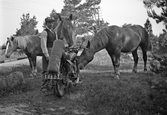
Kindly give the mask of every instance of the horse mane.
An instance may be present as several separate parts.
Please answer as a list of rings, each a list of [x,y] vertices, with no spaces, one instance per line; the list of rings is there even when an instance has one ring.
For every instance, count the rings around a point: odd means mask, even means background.
[[[129,23],[130,24],[126,24],[122,25],[122,28],[127,28],[128,27],[135,26],[133,24]]]
[[[91,49],[95,50],[93,51],[98,51],[102,49],[107,45],[108,41],[108,37],[111,36],[112,32],[113,33],[110,29],[111,28],[107,27],[105,28],[104,28],[94,35],[94,36],[90,41],[91,45]]]
[[[141,25],[133,24],[125,24],[121,26],[123,27],[121,28],[126,28],[139,26],[143,27]]]
[[[58,31],[61,31],[61,29],[63,22],[61,20],[61,22],[57,24],[56,28],[54,29],[56,33],[56,35],[58,35]],[[56,36],[59,38],[61,36]]]
[[[28,44],[30,45],[31,44],[32,45],[37,43],[39,43],[35,41],[38,40],[36,38],[40,36],[38,35],[27,35],[23,36],[14,36],[14,38],[15,42],[19,45],[17,46],[24,49],[27,48]]]

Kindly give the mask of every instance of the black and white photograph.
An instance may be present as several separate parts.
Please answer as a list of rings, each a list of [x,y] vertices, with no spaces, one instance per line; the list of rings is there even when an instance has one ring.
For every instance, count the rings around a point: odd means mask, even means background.
[[[0,115],[167,115],[167,0],[0,0]]]

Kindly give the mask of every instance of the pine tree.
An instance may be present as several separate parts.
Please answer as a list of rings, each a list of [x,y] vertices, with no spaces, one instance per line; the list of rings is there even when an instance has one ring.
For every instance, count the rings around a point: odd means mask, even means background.
[[[61,12],[62,15],[70,15],[72,13],[74,15],[74,19],[73,22],[76,28],[76,32],[77,34],[81,34],[89,32],[95,33],[103,27],[108,25],[108,23],[105,23],[103,19],[100,19],[99,15],[99,11],[100,7],[99,5],[101,1],[102,0],[87,0],[84,2],[81,1],[83,0],[64,0],[64,2],[65,6],[63,8]]]
[[[153,35],[152,25],[150,21],[148,20],[150,19],[147,19],[145,25],[144,23],[144,28],[145,28],[149,35],[149,37],[152,37]]]
[[[21,18],[21,24],[20,22],[21,28],[16,30],[16,36],[23,35],[31,35],[38,34],[38,30],[35,29],[38,22],[37,20],[36,22],[36,18],[34,15],[33,18],[30,18],[30,14],[29,13],[27,14],[23,14]]]
[[[148,33],[149,37],[149,41],[151,42],[150,46],[151,44],[150,48],[151,48],[153,52],[157,50],[158,48],[158,40],[156,36],[154,36],[152,28],[152,25],[149,19],[147,19],[144,25],[144,27]]]

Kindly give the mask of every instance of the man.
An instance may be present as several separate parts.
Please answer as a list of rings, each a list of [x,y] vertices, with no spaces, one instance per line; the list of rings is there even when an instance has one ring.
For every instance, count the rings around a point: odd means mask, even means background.
[[[56,34],[53,29],[54,21],[54,19],[50,17],[46,17],[48,18],[45,18],[45,27],[42,33],[41,34],[41,45],[42,51],[44,55],[43,54],[42,61],[43,71],[44,73],[47,69],[50,55],[54,40],[56,40]]]

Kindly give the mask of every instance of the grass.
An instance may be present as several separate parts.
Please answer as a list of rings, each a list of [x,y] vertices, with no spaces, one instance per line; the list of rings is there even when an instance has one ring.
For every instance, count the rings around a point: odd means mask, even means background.
[[[102,79],[104,80],[99,79],[95,79],[97,80],[93,83],[91,83],[85,87],[85,97],[81,100],[84,100],[84,106],[89,108],[89,112],[90,110],[93,115],[131,115],[145,115],[152,112],[148,112],[155,109],[149,106],[152,106],[152,100],[151,102],[149,97],[150,93],[150,89],[146,81],[141,83],[141,81],[138,81],[138,80],[131,77],[129,79],[125,79],[121,81],[117,80],[110,80],[109,76],[107,76]],[[100,76],[95,76],[98,77]]]
[[[85,72],[81,72],[81,76],[84,76],[84,82],[77,86],[69,89],[66,93],[63,98],[56,98],[52,96],[43,96],[39,91],[41,84],[41,77],[36,78],[34,79],[30,79],[26,81],[26,86],[29,87],[25,90],[21,89],[19,93],[14,94],[10,93],[6,96],[0,98],[0,102],[5,104],[18,103],[28,103],[29,107],[28,110],[35,110],[43,114],[55,114],[61,113],[61,115],[76,115],[77,113],[81,115],[87,114],[90,115],[163,115],[167,114],[167,78],[163,77],[160,75],[154,74],[150,72],[145,73],[141,71],[136,74],[126,71],[121,72],[121,80],[115,79],[111,70],[113,70],[112,63],[109,66],[110,58],[106,56],[106,52],[101,52],[97,53],[95,58],[90,64],[85,67]],[[0,75],[5,75],[18,70],[24,72],[25,78],[29,78],[28,74],[30,71],[28,66],[24,65],[22,67],[18,67],[10,69],[7,74],[6,72],[0,71]],[[128,61],[130,63],[121,63],[120,70],[127,70],[132,69],[133,63]],[[138,69],[143,69],[143,63],[139,63]],[[50,108],[57,108],[57,112],[49,110]],[[87,70],[91,70],[93,72],[87,72]]]

